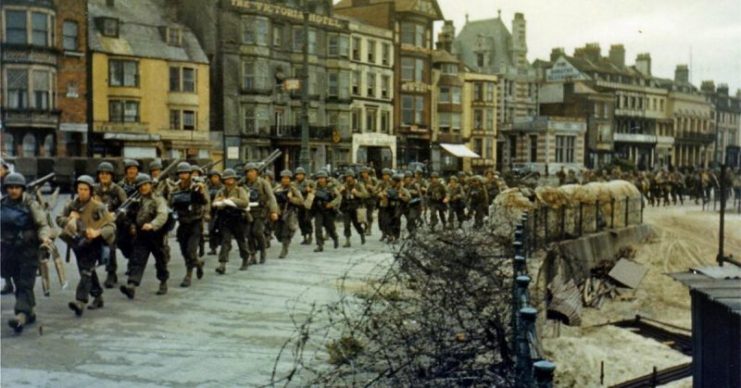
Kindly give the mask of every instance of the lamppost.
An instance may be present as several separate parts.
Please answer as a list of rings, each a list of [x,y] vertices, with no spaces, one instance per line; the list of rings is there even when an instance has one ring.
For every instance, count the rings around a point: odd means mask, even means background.
[[[309,29],[309,7],[308,0],[303,0],[303,26],[302,30],[303,44],[303,67],[301,85],[301,105],[302,109],[301,120],[301,145],[299,157],[299,163],[307,172],[310,171],[309,146],[309,93],[308,89],[309,83],[308,39]]]

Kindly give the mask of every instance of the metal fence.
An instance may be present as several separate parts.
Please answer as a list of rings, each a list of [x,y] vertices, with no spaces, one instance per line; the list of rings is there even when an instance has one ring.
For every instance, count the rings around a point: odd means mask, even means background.
[[[723,199],[725,202],[725,212],[734,212],[737,214],[741,214],[741,189],[733,188],[734,189],[728,188]],[[708,196],[707,201],[703,201],[702,207],[704,211],[720,211],[721,203],[721,194],[720,189],[716,189],[714,188]]]
[[[527,223],[528,239],[528,252],[542,248],[549,243],[557,242],[607,230],[642,224],[643,220],[644,202],[641,198],[626,198],[621,200],[612,199],[608,202],[580,203],[576,205],[567,205],[557,208],[553,208],[544,205],[537,208],[529,215]]]
[[[528,237],[530,221],[527,212],[515,229],[514,246],[513,275],[514,279],[512,292],[513,296],[512,303],[512,327],[514,350],[516,357],[515,387],[529,387],[548,388],[552,387],[555,368],[555,364],[544,359],[536,328],[537,310],[530,305],[529,286],[531,279],[528,273],[527,262],[533,249],[526,249],[531,243]]]

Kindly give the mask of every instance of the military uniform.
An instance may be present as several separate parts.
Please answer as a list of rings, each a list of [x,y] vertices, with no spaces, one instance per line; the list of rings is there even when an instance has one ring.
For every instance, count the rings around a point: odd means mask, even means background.
[[[117,184],[113,182],[106,184],[100,182],[94,189],[94,197],[105,204],[111,214],[115,215],[119,207],[128,199],[125,190]],[[104,285],[107,288],[112,288],[117,282],[117,245],[115,240],[104,252],[104,260],[106,267],[107,276]],[[111,179],[113,174],[113,166],[107,162],[103,162],[98,166],[97,171],[99,178],[101,173],[107,173],[111,174]]]
[[[449,206],[448,225],[451,228],[457,227],[454,220],[458,222],[458,227],[462,227],[463,222],[465,219],[465,195],[464,188],[458,182],[458,178],[454,176],[451,176],[447,188],[448,194],[447,201]]]
[[[204,262],[198,258],[198,250],[203,231],[203,218],[206,211],[210,209],[210,197],[203,183],[197,183],[189,179],[178,183],[170,192],[169,205],[177,215],[178,225],[176,236],[186,265],[186,274],[180,287],[189,287],[191,283],[192,273],[196,268],[198,279],[202,278]],[[190,172],[190,167],[185,161],[178,166],[178,172]]]
[[[126,259],[131,259],[133,252],[133,238],[129,231],[134,223],[134,218],[136,211],[137,204],[135,203],[129,207],[125,213],[120,214],[116,214],[116,221],[117,235],[115,240],[118,248]],[[127,198],[137,193],[135,180],[130,180],[125,177],[117,184],[123,189],[126,194]]]
[[[310,245],[311,243],[313,230],[311,214],[309,210],[305,207],[298,208],[298,221],[302,236],[305,239],[300,243],[303,245]],[[296,176],[295,184],[300,191],[303,197],[306,198],[308,194],[308,190],[314,188],[314,182],[306,177],[304,169],[300,167],[296,169],[295,177]]]
[[[22,331],[25,324],[34,322],[36,318],[34,310],[35,304],[34,285],[39,264],[39,248],[42,242],[50,240],[51,230],[46,215],[36,201],[29,195],[24,192],[18,200],[12,200],[7,194],[0,203],[1,233],[1,248],[0,265],[3,276],[15,283],[15,301],[14,312],[16,316],[8,321],[9,325],[17,332]],[[9,182],[25,188],[25,179],[19,174],[9,174]]]
[[[428,205],[431,212],[430,217],[430,225],[433,232],[440,221],[445,229],[446,225],[446,218],[447,204],[445,200],[447,196],[447,189],[443,183],[438,178],[437,174],[433,173],[433,178],[428,187],[427,192]]]
[[[250,258],[254,263],[256,253],[260,251],[260,263],[264,263],[266,259],[266,249],[265,226],[267,218],[270,213],[278,213],[278,207],[271,186],[268,181],[260,177],[256,177],[253,181],[246,180],[244,186],[249,196],[250,203],[255,205],[250,207],[250,212],[252,220],[248,222],[247,231],[247,236],[250,252]]]
[[[76,301],[68,303],[70,307],[78,316],[82,315],[83,307],[88,301],[88,296],[92,295],[95,299],[89,308],[98,308],[103,307],[102,296],[103,291],[96,272],[96,265],[102,261],[103,246],[112,244],[115,238],[116,228],[113,216],[109,213],[106,205],[92,197],[83,203],[78,197],[67,204],[61,214],[57,218],[57,224],[64,229],[59,237],[70,245],[75,254],[80,275],[80,279],[76,291]],[[81,176],[77,181],[77,185],[86,184],[90,187],[92,196],[93,190],[93,181],[91,177]],[[87,238],[86,232],[87,228],[99,231],[99,235],[92,239]],[[73,211],[79,214],[79,218],[70,217]]]
[[[307,205],[311,210],[311,214],[314,219],[315,225],[314,224],[316,242],[317,246],[314,252],[319,252],[323,251],[324,240],[322,232],[324,228],[328,235],[334,242],[334,247],[337,248],[339,244],[336,229],[335,220],[337,209],[340,207],[342,198],[337,187],[328,181],[323,185],[317,182],[315,187],[307,196],[306,201]],[[321,171],[317,174],[317,178],[327,178],[327,172]]]
[[[208,211],[210,215],[208,222],[208,230],[210,254],[216,254],[216,250],[220,243],[221,233],[218,227],[217,213],[215,209],[209,207]],[[223,184],[219,181],[218,183],[214,183],[209,179],[206,186],[209,194],[209,199],[211,203],[215,200],[216,194],[223,188]],[[219,172],[213,171],[209,173],[209,177],[216,175],[220,176]]]
[[[486,188],[483,184],[483,178],[478,176],[469,180],[468,198],[469,214],[473,214],[474,220],[474,228],[479,228],[483,226],[483,220],[488,210],[489,202],[489,197]]]
[[[363,184],[355,179],[355,175],[352,171],[348,171],[345,175],[346,183],[340,187],[340,194],[342,198],[340,207],[343,217],[344,232],[345,242],[344,247],[350,247],[351,227],[351,223],[359,235],[361,240],[361,244],[365,244],[365,232],[363,226],[358,219],[358,209],[362,208],[366,199],[369,197],[368,191]]]
[[[411,237],[415,234],[421,218],[423,201],[423,193],[422,189],[418,183],[414,181],[409,173],[405,178],[404,187],[408,192],[410,196],[410,200],[404,205],[404,214],[406,218],[406,227],[409,234]]]
[[[167,293],[167,281],[169,277],[167,266],[169,255],[164,251],[169,248],[164,244],[167,232],[168,215],[169,211],[166,200],[152,189],[149,194],[142,194],[135,218],[134,233],[134,247],[133,256],[129,264],[129,276],[127,284],[120,287],[122,293],[130,299],[134,299],[135,287],[139,287],[150,253],[155,259],[156,278],[160,281],[160,287],[157,293],[161,295]],[[147,175],[142,174],[138,180],[138,186],[152,183],[151,178]],[[144,227],[147,225],[151,226],[151,228]]]
[[[242,261],[242,270],[246,270],[249,258],[249,250],[245,238],[245,226],[250,216],[246,210],[249,205],[249,197],[246,191],[235,183],[230,187],[225,184],[221,190],[216,194],[213,206],[216,210],[219,226],[221,233],[221,248],[219,252],[219,266],[215,271],[220,274],[225,274],[225,266],[229,259],[229,254],[231,250],[231,243],[232,239],[236,239]],[[225,181],[232,179],[236,180],[236,176],[233,170],[228,169],[224,171],[222,178]],[[235,205],[228,204],[224,201],[229,201]]]
[[[378,192],[379,200],[379,221],[383,223],[382,228],[385,232],[387,237],[386,242],[393,242],[399,239],[401,228],[401,218],[403,211],[403,207],[410,201],[411,197],[409,193],[403,186],[401,180],[403,179],[401,175],[395,175],[392,181],[382,186],[382,191]],[[380,217],[381,213],[384,217]]]
[[[361,175],[358,180],[366,189],[369,194],[367,198],[363,201],[366,209],[366,215],[365,232],[367,236],[371,235],[372,226],[374,221],[373,216],[377,207],[377,197],[373,195],[379,182],[377,178],[369,173],[373,170],[365,166],[361,171]]]
[[[274,188],[274,194],[278,207],[280,210],[280,215],[275,227],[275,232],[276,236],[283,246],[279,257],[283,258],[287,256],[289,246],[295,232],[298,228],[298,218],[299,210],[304,208],[304,198],[300,191],[295,184],[291,182],[286,186],[280,184]],[[286,176],[291,177],[291,171],[282,171],[281,176]]]

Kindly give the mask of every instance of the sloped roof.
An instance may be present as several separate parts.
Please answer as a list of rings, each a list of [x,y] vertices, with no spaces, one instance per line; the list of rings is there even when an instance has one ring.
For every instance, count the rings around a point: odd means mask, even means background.
[[[363,1],[363,5],[370,5],[386,3],[394,3],[394,5],[396,12],[418,12],[418,4],[421,2],[426,0],[367,0]],[[333,6],[336,9],[341,9],[352,8],[354,5],[354,0],[342,0]],[[443,14],[436,0],[429,0],[433,7],[437,15],[435,20],[440,20],[444,19]]]
[[[89,46],[92,51],[112,54],[151,58],[156,58],[174,61],[208,63],[208,59],[194,34],[185,26],[166,16],[163,0],[115,0],[115,7],[106,6],[106,0],[88,0],[89,30]],[[119,34],[117,38],[103,36],[96,26],[95,21],[97,17],[111,17],[119,20]],[[163,38],[161,31],[162,27],[176,27],[182,30],[182,46],[177,46],[168,45]]]
[[[512,44],[512,37],[510,32],[502,21],[500,17],[488,19],[470,21],[465,24],[454,41],[453,46],[454,53],[470,68],[478,68],[476,51],[481,47],[489,52],[488,63],[491,65],[481,70],[488,72],[492,72],[501,65],[512,65],[513,63],[510,53],[510,49]]]

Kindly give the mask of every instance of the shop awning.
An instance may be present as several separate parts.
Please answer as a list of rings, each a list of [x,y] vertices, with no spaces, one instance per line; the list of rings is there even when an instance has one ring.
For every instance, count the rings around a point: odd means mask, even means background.
[[[457,157],[462,158],[480,158],[480,156],[471,150],[466,146],[462,144],[451,144],[441,143],[440,146],[448,152]]]

